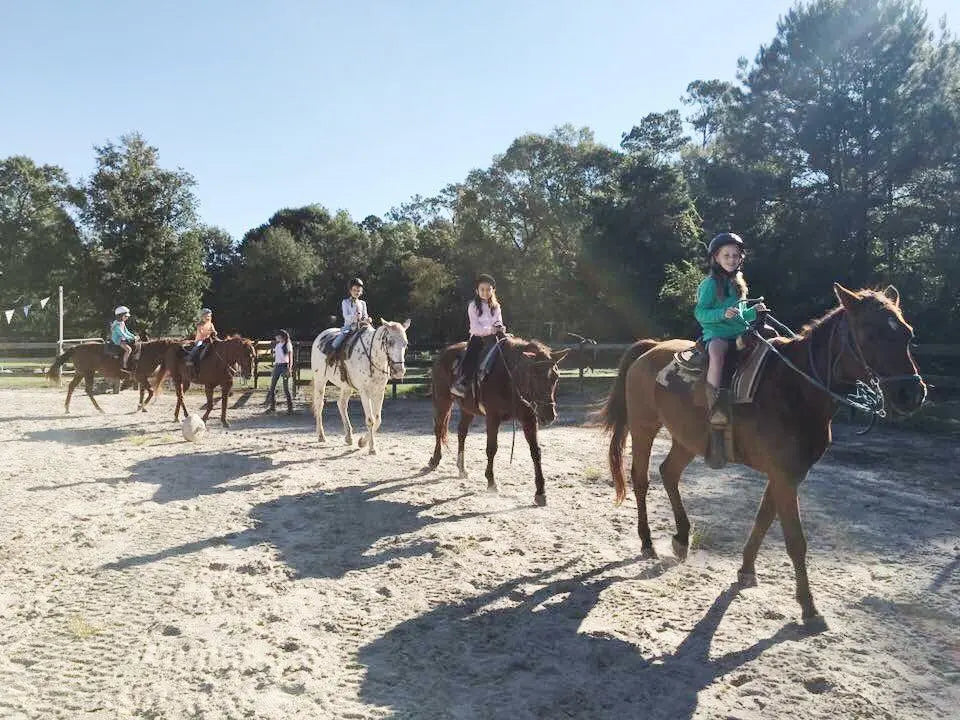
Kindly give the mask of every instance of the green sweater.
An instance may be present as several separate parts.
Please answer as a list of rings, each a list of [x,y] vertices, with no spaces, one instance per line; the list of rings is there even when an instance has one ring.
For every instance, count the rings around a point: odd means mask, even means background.
[[[694,311],[695,317],[703,329],[703,340],[708,341],[715,338],[730,339],[735,338],[746,331],[748,323],[756,319],[756,311],[753,307],[748,308],[746,302],[739,298],[737,289],[731,280],[727,280],[727,296],[719,299],[716,292],[716,281],[712,275],[704,279],[698,287],[697,301]],[[724,317],[725,310],[731,307],[739,307],[741,316],[728,319]]]

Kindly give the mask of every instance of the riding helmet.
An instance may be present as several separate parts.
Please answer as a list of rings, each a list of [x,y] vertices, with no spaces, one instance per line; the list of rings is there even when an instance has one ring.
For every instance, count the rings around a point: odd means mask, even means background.
[[[708,257],[712,258],[719,249],[727,245],[736,245],[742,253],[745,249],[745,243],[739,235],[727,232],[718,234],[710,241],[707,252]]]
[[[352,287],[358,286],[362,288],[364,287],[364,285],[363,281],[359,278],[354,278],[350,281],[349,288],[354,288]]]
[[[126,306],[122,305],[115,308],[115,316],[120,316],[126,314],[130,314],[130,310]]]
[[[202,308],[199,314],[201,317],[208,314],[212,315],[212,310],[209,308]]]
[[[482,283],[486,283],[490,285],[494,288],[496,287],[496,283],[494,278],[490,274],[481,273],[477,278],[475,285],[479,285]]]

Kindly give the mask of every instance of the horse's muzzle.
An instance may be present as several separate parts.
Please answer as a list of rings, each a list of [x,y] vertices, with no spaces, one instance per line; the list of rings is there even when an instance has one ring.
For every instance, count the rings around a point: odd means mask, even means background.
[[[899,415],[909,415],[918,410],[925,402],[927,395],[927,388],[922,379],[918,377],[898,380],[889,384],[885,389],[885,395],[891,409]]]
[[[405,376],[406,371],[404,366],[397,368],[391,368],[390,375],[391,380],[402,380]]]

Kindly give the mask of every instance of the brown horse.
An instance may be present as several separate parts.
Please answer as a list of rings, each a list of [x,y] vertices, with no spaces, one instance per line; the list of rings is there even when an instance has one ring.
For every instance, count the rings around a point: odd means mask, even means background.
[[[481,386],[482,411],[471,392],[466,399],[459,399],[461,415],[458,427],[458,452],[457,463],[461,478],[467,477],[464,462],[465,439],[475,415],[485,414],[487,433],[487,465],[485,475],[488,481],[488,491],[497,492],[493,468],[497,447],[499,427],[504,420],[517,419],[522,426],[534,465],[536,490],[535,503],[540,506],[547,504],[541,465],[541,452],[537,437],[539,422],[552,423],[556,417],[555,393],[559,377],[557,365],[566,354],[566,350],[553,354],[549,347],[538,342],[509,337],[500,340],[496,360]],[[446,347],[435,362],[432,376],[435,438],[435,450],[428,464],[430,469],[436,469],[441,459],[441,443],[446,444],[449,422],[454,399],[449,392],[454,379],[454,363],[466,346],[466,342]]]
[[[197,382],[205,387],[207,399],[203,420],[207,420],[212,410],[214,402],[213,391],[218,385],[222,389],[220,421],[224,427],[230,427],[226,417],[227,402],[237,370],[242,377],[250,378],[256,363],[256,351],[252,340],[239,337],[232,337],[225,340],[213,340],[206,354],[197,366]],[[167,348],[162,367],[154,382],[154,391],[158,388],[168,373],[171,377],[177,393],[177,402],[175,410],[175,421],[179,421],[180,408],[183,409],[185,417],[189,415],[182,395],[190,386],[192,379],[186,363],[187,358],[182,344],[178,343],[175,347]]]
[[[777,339],[773,344],[797,369],[791,368],[781,359],[771,355],[756,391],[754,403],[734,408],[734,437],[737,461],[766,474],[769,479],[749,538],[744,548],[738,582],[744,587],[756,585],[755,560],[762,541],[775,516],[779,517],[796,577],[796,597],[806,621],[818,616],[808,584],[806,565],[806,542],[800,521],[797,488],[830,444],[834,398],[823,389],[825,383],[834,393],[851,391],[857,380],[878,382],[889,408],[903,414],[918,410],[926,397],[926,388],[910,355],[909,344],[914,334],[900,311],[899,294],[892,285],[883,292],[864,290],[854,292],[835,284],[839,306],[807,327],[794,339]],[[655,557],[647,515],[648,466],[653,440],[662,426],[671,433],[672,445],[659,470],[675,516],[674,551],[680,559],[686,558],[690,526],[678,489],[681,472],[696,456],[705,454],[709,429],[704,408],[694,405],[691,394],[673,394],[656,382],[657,373],[680,351],[692,346],[688,340],[643,341],[633,346],[622,358],[618,377],[601,415],[605,426],[612,434],[608,455],[618,503],[626,496],[622,457],[628,429],[633,443],[631,477],[638,508],[638,530],[644,556]]]
[[[69,361],[75,366],[75,376],[68,385],[64,411],[68,414],[73,391],[84,380],[86,393],[97,410],[103,412],[93,395],[93,384],[95,375],[99,372],[103,377],[114,380],[119,384],[121,380],[127,379],[130,375],[121,371],[120,358],[105,352],[103,342],[90,342],[72,347],[56,358],[47,373],[47,377],[52,381],[59,381],[62,366]],[[140,403],[137,410],[142,410],[145,404],[143,398],[144,388],[149,388],[148,378],[160,365],[170,340],[156,340],[138,343],[139,357],[136,361],[134,376],[140,387]]]

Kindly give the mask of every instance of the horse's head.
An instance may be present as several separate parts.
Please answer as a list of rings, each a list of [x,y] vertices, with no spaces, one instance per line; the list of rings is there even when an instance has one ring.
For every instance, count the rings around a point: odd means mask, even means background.
[[[559,379],[559,364],[570,350],[564,350],[554,353],[547,346],[535,341],[521,343],[515,347],[519,352],[519,358],[517,362],[516,379],[517,389],[523,399],[535,414],[539,422],[547,424],[552,423],[556,418],[556,405],[555,394]]]
[[[905,320],[901,312],[899,291],[891,284],[882,292],[867,290],[853,292],[835,283],[835,292],[848,317],[855,365],[860,364],[859,373],[865,379],[877,379],[891,409],[900,414],[908,414],[920,408],[926,398],[927,390],[910,352],[909,346],[914,337],[912,328]]]
[[[399,380],[405,376],[405,353],[408,346],[408,341],[406,331],[412,323],[408,318],[403,324],[381,319],[381,327],[385,329],[383,345],[386,355],[389,369],[390,379]]]
[[[249,379],[252,375],[257,358],[256,349],[253,341],[239,336],[232,336],[225,342],[235,343],[238,350],[234,354],[234,361],[239,368],[241,376],[245,379]]]

